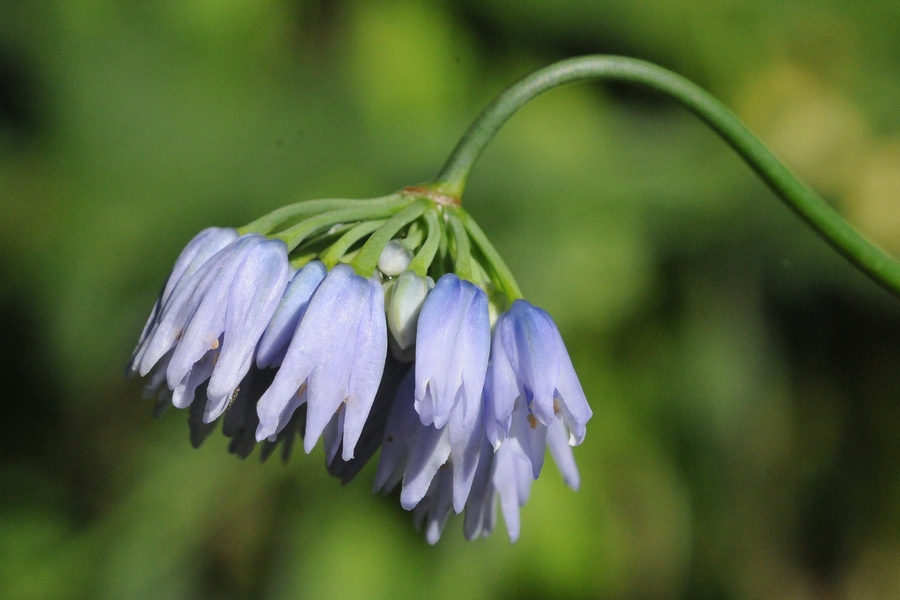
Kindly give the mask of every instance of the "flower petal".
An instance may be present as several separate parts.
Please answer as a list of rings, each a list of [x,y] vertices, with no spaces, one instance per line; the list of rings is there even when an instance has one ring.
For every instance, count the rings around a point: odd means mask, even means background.
[[[313,294],[328,272],[325,266],[321,261],[312,261],[297,271],[289,283],[277,308],[260,340],[257,350],[256,363],[260,368],[280,366],[292,338]]]

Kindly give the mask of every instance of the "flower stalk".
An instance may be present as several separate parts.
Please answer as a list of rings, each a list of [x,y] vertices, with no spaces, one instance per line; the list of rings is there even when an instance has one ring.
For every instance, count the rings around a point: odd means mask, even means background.
[[[348,482],[381,447],[374,490],[387,493],[400,485],[400,499],[430,543],[437,542],[451,513],[465,513],[464,534],[470,540],[493,532],[498,505],[512,542],[520,536],[520,508],[526,502],[548,450],[567,485],[576,490],[581,483],[572,448],[583,442],[592,412],[562,338],[550,315],[526,301],[510,269],[474,219],[461,207],[461,197],[471,169],[487,143],[516,110],[540,93],[565,83],[590,79],[611,79],[645,85],[676,100],[715,129],[795,212],[854,264],[892,292],[900,296],[900,265],[869,243],[783,165],[717,100],[684,78],[649,63],[621,57],[591,56],[563,61],[532,74],[507,89],[469,128],[435,181],[372,200],[329,199],[295,203],[276,210],[239,229],[210,228],[199,233],[182,251],[141,335],[126,372],[149,378],[144,393],[158,396],[157,406],[188,409],[192,444],[200,445],[220,417],[232,452],[245,458],[259,442],[263,460],[280,444],[286,459],[298,435],[307,454],[322,440],[329,472]]]
[[[460,199],[472,168],[486,146],[500,128],[519,109],[541,93],[567,83],[591,80],[618,81],[644,86],[672,99],[699,117],[726,141],[782,200],[829,244],[855,266],[895,296],[900,297],[900,263],[875,246],[851,226],[832,208],[796,176],[721,102],[688,79],[652,63],[627,57],[596,55],[564,60],[530,74],[508,88],[486,108],[466,132],[451,154],[440,173],[430,187],[443,194]]]

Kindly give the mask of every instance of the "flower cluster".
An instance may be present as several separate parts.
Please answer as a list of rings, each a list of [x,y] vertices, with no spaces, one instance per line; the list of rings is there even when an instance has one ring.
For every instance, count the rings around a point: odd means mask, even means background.
[[[570,488],[580,486],[571,446],[581,444],[591,412],[557,328],[547,313],[523,300],[508,270],[479,228],[460,207],[431,193],[405,192],[369,201],[337,200],[313,201],[284,207],[241,229],[211,228],[200,232],[182,251],[141,335],[126,372],[147,378],[145,396],[156,396],[159,411],[170,405],[188,409],[192,443],[199,445],[220,419],[232,451],[244,458],[261,442],[263,459],[281,444],[286,459],[299,435],[308,454],[322,438],[329,472],[347,482],[381,449],[373,490],[389,493],[399,485],[401,506],[413,512],[429,543],[436,543],[451,512],[464,514],[464,533],[469,540],[492,533],[499,504],[511,541],[519,536],[519,513],[541,471],[547,448]]]

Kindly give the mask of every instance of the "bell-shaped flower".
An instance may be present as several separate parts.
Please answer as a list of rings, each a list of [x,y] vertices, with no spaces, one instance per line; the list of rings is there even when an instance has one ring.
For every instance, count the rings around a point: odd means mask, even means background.
[[[147,347],[147,341],[158,325],[161,316],[176,288],[183,293],[185,289],[196,283],[197,278],[192,277],[210,258],[238,237],[237,231],[231,228],[222,228],[210,227],[200,232],[185,246],[176,261],[164,287],[152,309],[126,371],[127,376],[133,376],[138,370],[138,366]]]
[[[352,460],[356,444],[361,434],[379,386],[387,353],[387,329],[385,321],[383,291],[380,283],[375,277],[367,279],[354,273],[349,266],[340,264],[330,271],[313,295],[295,332],[273,383],[260,399],[257,408],[260,422],[256,434],[257,441],[273,437],[285,426],[298,406],[308,402],[304,449],[309,453],[333,417],[337,415],[343,450],[343,460]]]
[[[424,302],[417,324],[415,379],[415,407],[423,424],[443,428],[450,418],[451,411],[458,403],[462,405],[466,419],[472,418],[470,413],[481,411],[481,397],[490,351],[490,326],[487,295],[481,288],[452,274],[445,274],[439,280]]]
[[[495,326],[491,354],[490,384],[491,392],[487,400],[486,435],[496,449],[506,438],[515,437],[517,443],[531,462],[535,479],[539,473],[543,459],[548,427],[560,419],[568,432],[568,444],[577,445],[584,439],[586,424],[592,413],[555,323],[546,312],[523,300],[516,300],[508,311],[500,316]]]
[[[278,367],[282,362],[288,346],[313,294],[328,272],[322,261],[312,261],[296,271],[287,287],[279,304],[259,343],[257,350],[256,363],[261,368]]]
[[[172,394],[172,403],[179,407],[188,407],[193,401],[196,390],[208,380],[205,389],[208,400],[204,405],[202,416],[207,423],[216,419],[225,409],[250,367],[256,346],[283,293],[289,272],[286,249],[283,243],[257,235],[248,235],[237,238],[217,252],[174,286],[158,321],[148,337],[138,365],[139,372],[143,375],[155,366],[165,364],[166,383]],[[157,370],[151,380],[155,382],[159,374]]]
[[[197,380],[209,376],[207,391],[208,402],[204,417],[205,422],[211,422],[224,412],[236,389],[250,368],[256,346],[280,300],[288,280],[289,271],[286,248],[283,242],[255,235],[241,237],[218,254],[223,255],[217,270],[210,270],[205,278],[207,282],[186,327],[175,348],[167,369],[168,386],[175,391],[185,383],[196,387]],[[199,377],[192,372],[196,367],[202,373]]]
[[[434,287],[434,281],[429,277],[421,277],[414,272],[408,270],[401,273],[396,279],[385,283],[385,301],[387,324],[390,332],[389,343],[392,353],[398,360],[410,362],[415,357],[415,346],[417,330],[417,323],[424,303],[430,290]]]
[[[464,509],[478,467],[479,457],[485,444],[483,423],[480,409],[464,415],[463,404],[453,407],[448,424],[440,430],[433,425],[423,425],[414,406],[414,374],[411,370],[399,388],[386,424],[381,456],[372,491],[390,492],[402,478],[401,505],[407,510],[412,510],[434,490],[436,477],[449,477],[449,505],[458,513]]]

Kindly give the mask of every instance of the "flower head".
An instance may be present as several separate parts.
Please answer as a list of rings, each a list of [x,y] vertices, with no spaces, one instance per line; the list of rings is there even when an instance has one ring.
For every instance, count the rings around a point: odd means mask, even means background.
[[[197,387],[206,382],[207,401],[203,417],[205,422],[211,422],[221,415],[250,366],[258,342],[278,304],[288,276],[287,254],[282,243],[255,234],[236,238],[192,269],[203,253],[197,253],[160,309],[158,318],[146,338],[138,360],[133,368],[144,375],[157,368],[156,383],[162,384],[160,375],[163,369],[173,405],[182,408],[192,405]]]
[[[449,421],[451,412],[458,403],[462,405],[464,417],[472,421],[480,411],[480,402],[490,350],[490,327],[487,295],[481,288],[452,274],[446,274],[440,278],[434,288],[427,296],[418,319],[416,342],[415,393],[415,407],[424,425],[433,424],[440,429]]]
[[[495,528],[499,506],[512,542],[520,536],[519,508],[526,503],[548,447],[569,486],[578,488],[579,478],[571,447],[582,440],[591,414],[556,326],[545,312],[524,301],[500,257],[462,209],[421,188],[370,202],[334,200],[285,207],[239,230],[210,228],[197,235],[183,250],[147,321],[126,372],[147,377],[145,395],[158,395],[158,410],[170,405],[188,409],[192,444],[198,446],[211,433],[219,416],[232,453],[246,458],[258,443],[264,460],[279,446],[286,461],[299,435],[308,454],[322,438],[328,472],[348,482],[381,447],[373,490],[388,493],[400,485],[399,500],[431,544],[438,541],[452,513],[463,513],[466,539],[489,535]],[[491,320],[500,313],[492,333]]]
[[[486,434],[496,449],[505,440],[512,436],[528,458],[536,479],[542,466],[548,427],[560,420],[568,432],[572,446],[579,444],[584,440],[586,424],[592,413],[556,325],[546,312],[521,299],[515,301],[509,311],[500,316],[495,326],[492,345],[491,379]]]
[[[300,404],[308,403],[304,448],[309,453],[330,421],[334,420],[343,442],[343,460],[350,460],[376,394],[384,367],[387,345],[383,292],[379,280],[358,276],[347,265],[337,265],[324,279],[315,291],[298,325],[273,383],[260,399],[257,407],[260,421],[256,434],[257,440],[269,439],[280,431]]]

